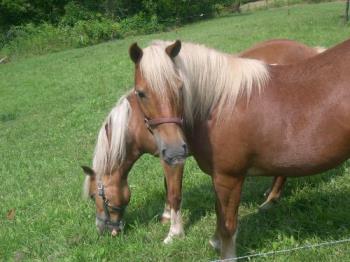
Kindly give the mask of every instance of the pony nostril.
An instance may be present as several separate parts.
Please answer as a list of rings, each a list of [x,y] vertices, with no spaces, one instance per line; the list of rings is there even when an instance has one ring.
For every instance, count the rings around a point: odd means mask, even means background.
[[[187,154],[187,146],[188,145],[184,144],[182,146],[184,150],[184,153]]]
[[[165,157],[166,155],[166,149],[162,149],[162,152],[161,150],[162,157]]]

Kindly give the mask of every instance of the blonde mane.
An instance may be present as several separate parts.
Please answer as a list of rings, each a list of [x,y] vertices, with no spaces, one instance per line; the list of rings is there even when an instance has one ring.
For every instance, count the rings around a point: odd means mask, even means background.
[[[215,107],[218,111],[217,119],[223,119],[223,111],[228,109],[232,113],[236,102],[239,96],[245,94],[249,100],[254,86],[260,91],[264,86],[269,76],[267,66],[262,62],[257,60],[241,58],[237,57],[214,50],[201,45],[189,43],[183,43],[179,55],[172,61],[165,51],[166,47],[173,43],[168,41],[153,41],[151,45],[143,50],[143,55],[139,65],[143,76],[149,83],[151,88],[163,97],[166,97],[166,91],[164,87],[169,86],[175,94],[180,93],[174,89],[178,87],[179,79],[183,84],[184,110],[184,117],[187,124],[192,125],[194,119],[201,120],[207,119],[209,115]]]
[[[131,107],[127,98],[123,96],[112,110],[102,125],[98,137],[94,153],[93,164],[93,168],[98,178],[106,174],[110,174],[113,170],[125,160],[126,154],[126,139],[128,128],[128,122],[130,118],[131,114]]]

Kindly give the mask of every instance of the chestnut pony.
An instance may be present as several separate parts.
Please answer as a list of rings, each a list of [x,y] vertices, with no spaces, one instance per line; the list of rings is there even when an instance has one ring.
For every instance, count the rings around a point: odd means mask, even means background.
[[[123,210],[128,203],[130,195],[127,185],[127,180],[128,172],[131,168],[134,162],[144,153],[149,153],[155,156],[159,154],[156,142],[147,126],[141,123],[144,121],[144,116],[140,109],[135,95],[130,93],[123,97],[113,109],[101,127],[94,156],[93,169],[83,166],[84,172],[88,175],[85,180],[85,193],[94,199],[97,188],[97,178],[100,182],[99,191],[102,197],[98,197],[96,204],[97,210],[97,218],[96,223],[100,232],[108,229],[115,234],[120,230],[122,226],[121,222]],[[259,44],[238,55],[244,57],[258,58],[268,63],[277,63],[286,64],[290,62],[300,61],[306,58],[316,55],[320,50],[312,48],[297,42],[289,40],[271,40]],[[163,158],[161,159],[165,174],[165,186],[167,194],[165,209],[162,215],[162,221],[168,221],[171,217],[171,224],[169,233],[164,242],[169,243],[176,236],[183,235],[183,227],[180,212],[182,179],[183,171],[183,164],[178,162],[175,168],[169,168],[169,165],[165,164]],[[279,198],[282,187],[285,181],[285,177],[276,177],[272,188],[267,199],[264,204],[264,206]],[[118,209],[113,210],[113,207],[123,207]],[[115,216],[112,221],[111,215]],[[112,177],[107,175],[112,173]],[[108,208],[106,213],[104,208]],[[105,203],[108,199],[109,203]],[[96,172],[98,176],[96,179]]]
[[[152,126],[153,133],[165,155],[178,159],[184,156],[183,144],[186,140],[190,150],[203,172],[211,175],[216,195],[217,226],[212,243],[220,247],[222,258],[236,257],[235,242],[237,230],[237,217],[242,187],[246,176],[303,176],[312,175],[335,167],[350,157],[350,39],[320,54],[294,65],[272,66],[260,61],[236,57],[200,45],[189,43],[157,41],[143,50],[134,43],[129,50],[130,56],[135,65],[135,89],[142,112],[151,121],[160,123],[164,119],[179,119],[184,118],[186,125],[182,126],[175,121]]]

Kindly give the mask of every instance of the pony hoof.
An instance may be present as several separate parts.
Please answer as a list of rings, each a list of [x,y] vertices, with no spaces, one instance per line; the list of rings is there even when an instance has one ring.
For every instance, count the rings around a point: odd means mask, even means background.
[[[164,239],[163,243],[167,245],[167,244],[171,244],[174,240],[175,239],[183,238],[185,236],[184,232],[181,232],[177,234],[175,234],[171,232],[170,232],[166,238]]]
[[[209,243],[216,251],[220,251],[221,247],[221,245],[220,240],[213,238],[212,237],[209,241]]]
[[[167,245],[171,244],[173,241],[173,237],[172,236],[168,236],[164,239],[163,243]]]
[[[272,201],[265,201],[264,203],[259,206],[259,211],[265,211],[270,209],[274,206],[274,202]]]

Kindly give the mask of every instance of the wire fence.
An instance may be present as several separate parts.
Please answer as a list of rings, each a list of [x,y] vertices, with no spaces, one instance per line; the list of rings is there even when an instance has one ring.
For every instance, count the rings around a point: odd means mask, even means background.
[[[219,260],[214,260],[210,262],[226,262],[237,261],[239,260],[255,258],[260,257],[264,257],[284,254],[300,250],[307,249],[317,248],[321,247],[330,246],[347,243],[350,243],[350,237],[346,239],[338,240],[326,242],[324,242],[316,244],[305,245],[303,246],[280,250],[267,252],[263,253],[259,253],[248,255],[238,257],[234,258]]]

